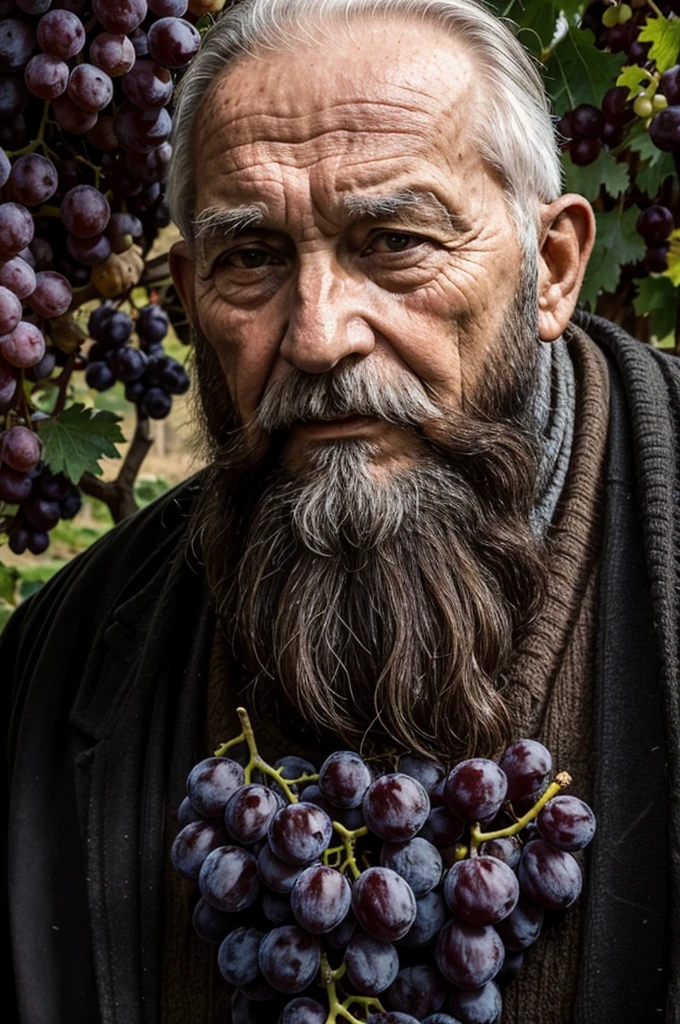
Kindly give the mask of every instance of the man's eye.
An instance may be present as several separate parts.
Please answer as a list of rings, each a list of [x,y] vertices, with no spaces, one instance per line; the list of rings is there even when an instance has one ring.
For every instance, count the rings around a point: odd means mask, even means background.
[[[400,232],[381,232],[375,236],[371,241],[369,247],[370,252],[376,251],[380,253],[392,252],[396,253],[408,250],[422,244],[423,240],[421,237],[410,233]]]
[[[257,248],[248,248],[233,251],[227,254],[219,260],[219,264],[231,266],[237,269],[256,269],[266,265],[266,261],[275,259],[272,254],[265,250]]]

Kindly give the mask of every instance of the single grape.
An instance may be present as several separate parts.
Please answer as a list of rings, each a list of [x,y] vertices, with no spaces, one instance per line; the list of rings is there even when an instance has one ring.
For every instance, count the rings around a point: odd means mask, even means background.
[[[497,814],[506,798],[507,788],[507,778],[501,768],[493,761],[481,758],[473,758],[461,762],[452,769],[447,778],[445,789],[445,796],[448,806],[452,813],[465,822],[472,823],[492,818]]]
[[[578,898],[582,887],[582,874],[578,863],[570,853],[555,849],[543,840],[533,840],[525,846],[519,866],[519,879],[522,891],[530,899],[545,909],[556,910],[568,908]]]
[[[111,77],[103,71],[92,64],[83,63],[76,66],[71,73],[67,90],[68,95],[75,104],[83,110],[89,113],[97,113],[107,106],[113,95],[113,83]]]
[[[174,69],[184,67],[200,48],[200,34],[196,28],[188,22],[180,18],[167,17],[160,19],[152,24],[147,35],[149,52],[155,61],[167,67]]]
[[[141,154],[147,154],[161,145],[169,138],[172,127],[172,122],[169,112],[164,108],[152,110],[143,110],[136,106],[128,100],[120,106],[116,112],[114,120],[115,130],[122,146]]]
[[[577,106],[571,112],[572,122],[574,131],[577,138],[599,138],[604,124],[604,116],[601,110],[597,107],[591,104],[584,103]]]
[[[365,794],[372,781],[371,771],[359,755],[350,751],[336,751],[324,761],[319,771],[318,786],[324,796],[336,807],[349,809],[360,807]]]
[[[43,334],[35,325],[27,321],[20,321],[11,333],[0,338],[0,350],[4,359],[13,367],[24,369],[34,366],[39,363],[44,356],[46,348]]]
[[[129,33],[129,37],[134,49],[137,59],[141,58],[148,55],[148,44],[147,35],[142,28],[136,28],[133,32]]]
[[[22,258],[27,259],[27,252],[33,259],[32,265],[34,270],[39,271],[49,269],[54,261],[54,256],[52,248],[48,241],[43,238],[33,238],[30,244],[30,248],[20,252],[19,254]]]
[[[199,871],[198,882],[201,895],[212,905],[223,912],[234,913],[245,909],[253,904],[260,890],[260,884],[254,854],[237,846],[225,845],[212,850],[205,859]]]
[[[356,931],[357,925],[356,919],[350,909],[342,922],[333,929],[325,934],[325,944],[332,949],[339,950],[345,950]]]
[[[277,1024],[325,1024],[328,1014],[322,1005],[316,1000],[309,997],[299,997],[287,1003],[278,1020]]]
[[[126,161],[131,172],[142,181],[146,183],[163,182],[167,179],[172,151],[171,142],[164,142],[163,144],[149,153],[142,154],[131,151],[126,152]]]
[[[235,791],[227,802],[224,813],[225,826],[232,839],[245,845],[253,844],[266,837],[269,823],[273,814],[281,807],[281,801],[271,789],[259,784],[249,784]],[[114,371],[118,373],[118,363],[123,356],[130,360],[133,354],[146,362],[146,358],[142,352],[127,348],[117,350],[112,360]]]
[[[103,350],[110,349],[126,344],[129,340],[133,329],[133,323],[130,317],[120,310],[115,310],[110,307],[104,307],[107,311],[95,325],[96,334],[92,334],[102,346]],[[91,317],[88,326],[92,320]]]
[[[111,243],[105,235],[101,234],[85,239],[78,238],[70,233],[67,237],[67,250],[75,259],[88,266],[95,266],[104,263],[112,251]]]
[[[188,6],[188,0],[148,0],[149,9],[159,18],[166,17],[181,17],[186,13]]]
[[[221,822],[202,820],[186,824],[176,836],[171,849],[171,861],[176,870],[184,876],[194,880],[198,878],[200,870],[208,854],[225,844],[228,840]]]
[[[180,804],[177,813],[177,820],[180,827],[181,828],[190,823],[198,821],[205,820],[196,810],[191,803],[188,797],[184,797]]]
[[[669,105],[680,105],[680,64],[678,64],[667,70],[661,75],[659,83],[659,90],[667,100]]]
[[[601,152],[601,140],[594,138],[579,138],[574,141],[570,148],[570,154],[573,163],[578,166],[585,166],[595,161]]]
[[[492,926],[475,926],[453,918],[448,921],[440,931],[435,950],[435,961],[439,970],[450,983],[460,988],[471,989],[479,988],[493,979],[500,969],[503,961],[504,949],[500,936]]]
[[[72,485],[66,498],[60,502],[60,518],[63,520],[69,520],[74,518],[82,508],[82,500],[77,487]]]
[[[141,403],[146,393],[146,388],[140,379],[131,383],[126,385],[124,391],[126,400],[133,404],[137,404]]]
[[[19,473],[27,473],[39,463],[41,454],[41,443],[37,434],[25,426],[15,425],[3,436],[0,454],[3,462]]]
[[[136,330],[140,338],[147,342],[151,343],[163,340],[167,334],[169,329],[169,318],[163,309],[159,305],[151,304],[142,308],[139,312],[136,324]]]
[[[229,984],[237,988],[254,983],[260,976],[258,957],[260,945],[263,937],[263,933],[254,928],[243,927],[230,932],[221,943],[218,953],[218,967],[222,975]]]
[[[673,215],[668,208],[660,204],[652,204],[640,213],[636,222],[636,229],[650,248],[665,242],[673,229],[674,225]]]
[[[43,554],[49,546],[50,540],[48,535],[46,532],[38,530],[34,530],[29,534],[28,541],[28,549],[32,554],[37,555]]]
[[[24,79],[27,88],[32,95],[45,100],[51,100],[63,94],[67,87],[69,75],[68,65],[62,59],[49,54],[38,54],[31,58],[25,68]]]
[[[434,967],[427,965],[420,965],[401,969],[383,997],[389,1009],[410,1014],[420,1020],[425,1016],[439,1011],[444,1005],[449,988],[445,981]]]
[[[506,948],[515,951],[523,950],[534,943],[539,937],[543,923],[544,917],[543,909],[521,894],[515,908],[506,918],[496,924],[496,928]]]
[[[440,763],[410,754],[405,754],[398,759],[397,771],[418,780],[429,795],[443,779],[445,775],[445,769]]]
[[[143,377],[147,362],[146,354],[137,349],[124,345],[112,351],[110,365],[119,380],[125,383],[131,383]],[[258,841],[254,840],[239,839],[234,833],[233,838],[240,842],[248,843]]]
[[[190,385],[189,377],[182,365],[169,357],[169,361],[160,374],[160,385],[171,395],[182,395],[189,389]],[[360,827],[364,824],[362,814],[359,808],[354,808],[342,811],[336,817],[349,828],[353,826],[345,824],[350,814],[360,815],[357,819],[359,823],[354,827]]]
[[[201,897],[197,902],[192,915],[192,925],[199,938],[212,945],[219,945],[226,936],[230,930],[232,918],[213,907]]]
[[[352,910],[359,924],[370,935],[382,941],[392,942],[405,936],[415,921],[416,913],[416,901],[409,884],[391,869],[380,867],[372,867],[363,872],[352,886]]]
[[[346,878],[333,867],[320,865],[306,868],[296,880],[291,893],[291,907],[296,920],[304,929],[312,934],[326,933],[339,925],[350,910],[351,902],[351,888]]]
[[[602,140],[610,149],[619,146],[623,140],[625,133],[625,129],[621,126],[615,125],[609,122],[605,122],[601,136]]]
[[[31,27],[23,21],[13,18],[6,18],[0,24],[0,72],[12,72],[21,69],[28,61],[35,47],[36,37]]]
[[[368,826],[379,838],[395,842],[404,842],[414,837],[424,825],[430,812],[430,802],[427,793],[422,785],[414,779],[402,773],[394,773],[381,776],[370,785],[363,798],[362,807],[365,820]]]
[[[450,992],[448,1006],[462,1024],[496,1024],[501,1018],[503,1003],[500,990],[495,981],[489,981],[482,987],[471,991],[467,990],[455,989]]]
[[[113,251],[118,253],[126,251],[136,239],[141,238],[144,231],[140,220],[128,213],[112,213],[106,232],[107,236],[110,240]],[[139,322],[137,320],[137,330]]]
[[[126,74],[134,66],[136,59],[135,51],[131,41],[126,35],[115,34],[104,32],[94,38],[90,46],[90,61],[112,78],[119,77]]]
[[[65,499],[69,491],[70,485],[69,479],[62,473],[52,474],[47,470],[43,470],[40,476],[37,480],[37,490],[41,497],[49,501],[60,502]]]
[[[448,915],[447,908],[443,897],[439,891],[433,891],[416,900],[416,915],[412,926],[403,938],[399,941],[398,945],[409,948],[416,948],[426,945],[434,939],[443,925]]]
[[[128,34],[142,24],[148,9],[146,0],[119,0],[115,3],[111,3],[111,0],[92,0],[92,9],[95,16],[104,29],[111,33]]]
[[[506,917],[515,908],[519,895],[519,884],[516,876],[510,868],[501,861],[489,856],[478,856],[454,863],[447,874],[444,885],[444,897],[449,907],[458,918],[471,924],[480,926],[494,924]]]
[[[332,835],[332,821],[324,810],[312,804],[299,802],[278,810],[270,821],[268,831],[269,844],[275,856],[289,864],[297,866],[307,865],[318,858],[329,846]]]
[[[31,294],[35,287],[35,273],[29,263],[18,256],[0,262],[0,286],[8,289],[14,293],[18,299],[25,299]]]
[[[595,833],[596,825],[594,813],[584,801],[569,795],[557,795],[546,804],[537,819],[537,829],[541,838],[557,849],[572,852],[582,849],[590,843]]]
[[[465,827],[463,822],[444,806],[434,806],[431,810],[425,823],[420,831],[419,836],[427,840],[435,846],[441,848],[455,845],[461,838]]]
[[[648,248],[645,254],[644,262],[647,270],[651,273],[662,273],[667,269],[668,263],[668,258],[669,246],[667,243],[663,245]]]
[[[290,896],[283,894],[276,893],[265,890],[262,897],[262,910],[268,922],[277,927],[286,924],[296,923],[292,912]]]
[[[24,526],[20,524],[16,524],[8,531],[8,546],[13,553],[19,555],[24,554],[28,547],[28,543],[31,536],[30,531]],[[2,479],[2,470],[0,466],[0,487]]]
[[[142,402],[142,409],[151,419],[164,419],[170,412],[172,405],[172,399],[164,390],[158,387],[150,387],[146,393]]]
[[[316,976],[320,963],[320,948],[318,939],[306,933],[297,925],[286,925],[269,932],[261,942],[259,954],[259,963],[262,974],[268,983],[278,991],[292,994],[300,992],[309,986]]]
[[[40,271],[36,276],[36,286],[28,300],[31,307],[38,315],[48,319],[60,316],[70,308],[73,295],[71,286],[64,276],[54,271]]]
[[[624,86],[616,86],[609,89],[604,95],[601,106],[603,114],[606,120],[616,125],[624,125],[630,122],[633,118],[634,114],[632,104],[628,99],[628,88]]]
[[[273,854],[269,845],[265,844],[259,852],[257,858],[258,872],[264,884],[275,892],[282,893],[287,893],[291,892],[295,882],[304,869],[302,866],[292,866],[281,860]]]
[[[173,94],[173,82],[171,73],[168,69],[153,61],[144,59],[138,61],[128,74],[123,77],[121,83],[123,91],[130,101],[141,109],[150,110],[155,110],[167,105]]]
[[[30,244],[34,235],[34,224],[32,216],[25,206],[12,202],[0,203],[0,254],[8,256],[14,256],[18,254]]]
[[[62,94],[53,100],[52,108],[58,123],[65,132],[78,135],[84,135],[94,127],[97,121],[97,114],[84,111],[66,94]]]
[[[79,238],[90,238],[100,234],[105,231],[110,217],[110,206],[104,195],[96,189],[87,185],[79,185],[67,192],[62,201],[61,208],[61,217],[62,221],[69,232]]]
[[[6,465],[0,463],[0,501],[16,504],[23,502],[30,495],[32,485],[31,480],[27,475],[18,473]]]
[[[396,978],[399,970],[399,957],[396,949],[392,944],[378,940],[364,933],[358,933],[353,936],[348,945],[344,960],[347,977],[351,985],[362,995],[374,996],[386,990]]]
[[[0,412],[6,412],[11,406],[16,394],[17,384],[16,374],[13,368],[6,361],[1,354],[2,348],[0,343]]]
[[[416,898],[424,896],[438,885],[442,878],[443,868],[441,855],[431,843],[419,836],[406,843],[384,843],[381,849],[380,858],[381,866],[391,868],[409,884]]]
[[[106,391],[115,384],[116,378],[112,369],[105,362],[91,361],[85,371],[85,380],[88,386],[94,390],[101,392]]]
[[[22,512],[33,527],[40,531],[47,531],[52,529],[57,523],[59,519],[59,510],[58,503],[45,501],[32,495],[24,504],[22,508]]]
[[[9,334],[17,325],[21,319],[22,311],[22,304],[14,292],[5,287],[0,285],[0,336]]]
[[[38,24],[37,33],[37,39],[42,51],[66,61],[76,56],[83,48],[86,36],[84,25],[76,15],[68,11],[60,10],[52,10],[43,17]]]
[[[522,847],[520,840],[517,836],[510,836],[484,842],[479,847],[479,854],[495,858],[505,863],[510,869],[514,870],[519,863]]]
[[[506,775],[508,784],[506,799],[512,803],[517,799],[527,797],[540,791],[549,779],[552,771],[552,756],[544,745],[533,739],[521,739],[508,747],[499,765]]]
[[[52,373],[56,364],[56,357],[53,350],[47,350],[41,361],[25,371],[25,377],[33,382],[38,382],[47,379]]]
[[[191,770],[187,779],[187,794],[193,806],[206,818],[222,818],[227,803],[234,792],[244,785],[244,768],[229,758],[211,757],[201,761]]]

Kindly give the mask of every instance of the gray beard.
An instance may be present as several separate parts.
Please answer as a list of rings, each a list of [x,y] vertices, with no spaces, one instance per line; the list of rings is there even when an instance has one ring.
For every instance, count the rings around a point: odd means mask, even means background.
[[[528,415],[536,373],[537,333],[534,275],[526,275],[479,391],[460,414],[447,413],[412,375],[371,374],[367,360],[345,361],[328,374],[308,375],[294,369],[267,392],[252,424],[241,425],[226,391],[223,374],[206,337],[197,336],[196,357],[204,439],[211,461],[209,479],[194,522],[194,537],[200,547],[217,612],[253,690],[253,707],[288,701],[322,740],[354,747],[407,749],[448,762],[469,754],[492,755],[511,739],[512,719],[503,691],[517,652],[542,603],[545,591],[544,550],[530,529],[538,452]],[[374,442],[352,438],[306,445],[304,465],[293,465],[286,452],[288,429],[297,420],[352,412],[381,416],[408,431],[416,457],[376,478]]]

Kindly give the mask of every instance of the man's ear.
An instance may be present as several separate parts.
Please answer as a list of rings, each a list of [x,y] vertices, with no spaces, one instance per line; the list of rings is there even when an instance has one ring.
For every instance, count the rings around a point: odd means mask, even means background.
[[[191,251],[186,241],[182,240],[173,244],[169,252],[169,265],[174,284],[188,318],[192,324],[196,324],[196,310],[194,278],[195,265]]]
[[[595,219],[590,203],[583,197],[577,194],[565,194],[553,202],[541,206],[541,222],[538,263],[538,314],[539,336],[542,341],[550,342],[559,338],[569,322],[577,303],[587,264],[595,239]]]

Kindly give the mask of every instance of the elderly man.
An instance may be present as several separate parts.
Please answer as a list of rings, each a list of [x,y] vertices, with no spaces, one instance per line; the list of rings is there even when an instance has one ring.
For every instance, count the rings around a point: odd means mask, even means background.
[[[508,28],[471,0],[245,0],[224,12],[186,75],[178,108],[169,198],[184,239],[170,254],[174,278],[195,331],[199,418],[208,469],[109,534],[17,612],[3,639],[2,666],[16,693],[12,731],[11,910],[21,1022],[198,1023],[230,1020],[227,986],[216,972],[214,952],[191,935],[187,890],[167,865],[187,770],[236,730],[235,707],[249,707],[266,752],[320,757],[335,747],[408,750],[453,762],[466,754],[494,755],[514,736],[543,740],[598,814],[598,838],[585,864],[585,894],[562,922],[547,930],[504,995],[503,1024],[625,1024],[679,1019],[678,867],[680,562],[677,522],[680,373],[674,361],[642,346],[609,323],[574,311],[594,235],[594,215],[582,196],[561,194],[558,152],[540,78]]]

